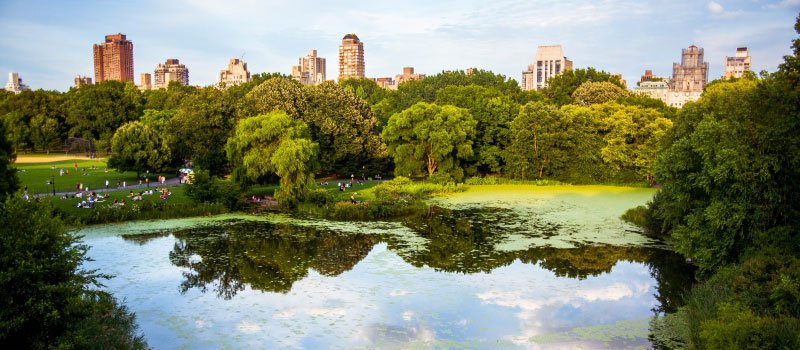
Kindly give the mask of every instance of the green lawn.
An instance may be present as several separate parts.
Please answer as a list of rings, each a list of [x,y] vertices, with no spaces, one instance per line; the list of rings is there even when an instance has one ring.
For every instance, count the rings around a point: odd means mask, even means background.
[[[14,164],[18,170],[17,174],[21,182],[21,188],[27,186],[29,193],[52,193],[54,187],[47,182],[54,179],[56,192],[75,192],[77,182],[84,186],[88,186],[90,191],[105,187],[105,181],[108,180],[110,188],[116,188],[117,181],[126,181],[128,185],[139,184],[135,172],[118,172],[107,167],[105,158],[90,160],[69,160],[50,162]],[[70,173],[60,177],[58,171],[62,168]],[[149,174],[150,181],[154,182],[158,174]],[[173,178],[174,174],[162,174]],[[76,172],[74,166],[77,162],[78,168]],[[93,171],[92,166],[97,167]]]
[[[338,189],[337,184],[339,182],[349,182],[349,180],[340,180],[328,181],[328,185],[320,185],[321,180],[317,180],[312,188],[313,189],[322,188],[328,190],[333,196],[336,201],[349,201],[352,193],[354,192],[358,193],[357,199],[361,201],[374,199],[371,189],[382,182],[378,181],[367,181],[360,184],[356,183],[351,186],[353,187],[348,188],[343,192]],[[248,188],[245,193],[248,197],[253,195],[260,196],[273,196],[275,191],[280,187],[276,184],[272,184],[270,185],[255,185]]]

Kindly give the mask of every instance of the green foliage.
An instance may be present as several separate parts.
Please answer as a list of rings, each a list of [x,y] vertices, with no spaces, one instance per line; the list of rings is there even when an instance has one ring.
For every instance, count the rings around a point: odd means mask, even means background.
[[[791,349],[800,347],[800,258],[768,254],[750,257],[741,264],[721,268],[707,280],[695,286],[686,298],[686,305],[673,314],[669,314],[654,320],[652,329],[655,346],[674,348],[676,344],[682,347],[721,349],[736,348],[771,349],[780,348]]]
[[[222,204],[229,210],[236,210],[242,206],[242,193],[241,189],[237,184],[211,176],[207,170],[195,169],[193,183],[186,185],[186,195],[198,204],[211,204],[215,203]]]
[[[3,253],[0,257],[0,304],[0,342],[26,348],[67,347],[83,348],[100,344],[113,344],[113,348],[145,348],[146,344],[137,332],[133,317],[105,293],[92,289],[98,285],[98,279],[107,277],[78,269],[85,258],[86,246],[78,243],[77,238],[67,233],[62,223],[46,204],[30,203],[18,198],[9,198],[0,206],[0,249]]]
[[[642,205],[627,210],[620,218],[625,221],[639,227],[645,227],[647,223],[647,206]]]
[[[591,119],[580,113],[570,113],[563,111],[552,105],[541,102],[531,102],[524,106],[517,117],[511,123],[511,142],[506,151],[505,157],[506,163],[505,175],[515,179],[530,179],[547,177],[564,178],[564,175],[571,172],[568,168],[579,164],[591,156],[591,149],[588,145],[592,139],[594,128]]]
[[[643,108],[636,106],[624,106],[612,102],[601,105],[596,105],[597,110],[601,111],[604,116],[601,129],[604,134],[605,146],[601,150],[601,156],[604,162],[611,165],[615,170],[629,169],[635,171],[639,176],[652,184],[654,182],[653,167],[661,140],[673,124],[658,111],[653,109]]]
[[[552,77],[547,80],[547,86],[543,91],[544,97],[553,103],[561,106],[573,103],[573,93],[583,84],[590,81],[595,83],[604,82],[609,82],[619,86],[621,88],[626,89],[617,78],[612,76],[608,73],[603,71],[599,71],[590,67],[586,69],[581,69],[567,70],[557,75]]]
[[[588,81],[581,84],[572,94],[573,103],[579,105],[585,106],[595,104],[600,104],[617,100],[628,95],[628,91],[626,90],[618,84],[613,83],[606,81],[597,82],[593,81]]]
[[[170,150],[159,134],[141,122],[136,121],[128,123],[119,128],[114,135],[111,145],[113,153],[108,162],[109,166],[120,171],[124,171],[133,170],[137,172],[137,176],[145,170],[161,171],[170,159]]]
[[[274,174],[280,177],[280,188],[274,196],[280,203],[291,207],[302,201],[313,182],[318,148],[317,144],[311,141],[307,125],[301,121],[293,119],[283,112],[276,111],[270,113],[240,120],[233,135],[228,141],[226,148],[227,155],[234,167],[234,180],[240,183],[254,182],[267,175]]]
[[[357,173],[365,165],[377,159],[385,159],[387,155],[385,146],[374,132],[377,122],[368,104],[351,91],[340,85],[329,82],[307,88],[307,111],[303,117],[303,121],[307,123],[310,129],[313,140],[319,144],[320,154],[325,154],[320,159],[320,173],[325,174],[332,174],[345,175]]]
[[[173,152],[173,164],[182,164],[184,160],[192,160],[194,165],[208,170],[214,176],[223,176],[228,170],[224,147],[232,132],[234,121],[234,102],[226,99],[224,93],[217,89],[206,87],[183,99],[180,107],[168,121],[165,126],[167,143]]]
[[[473,157],[466,162],[467,174],[472,175],[479,173],[500,173],[504,164],[503,153],[510,141],[510,133],[509,124],[519,113],[520,105],[509,96],[505,96],[498,89],[474,85],[467,86],[448,86],[436,92],[436,103],[442,105],[452,105],[467,109],[477,122],[473,147],[474,151]]]
[[[4,200],[9,195],[15,192],[19,187],[19,180],[16,174],[16,169],[12,165],[16,157],[13,151],[12,146],[7,137],[8,133],[6,127],[3,123],[0,123],[0,201]]]
[[[426,198],[433,194],[460,192],[466,190],[466,187],[460,184],[449,183],[443,184],[427,182],[417,182],[405,177],[399,176],[391,180],[385,181],[375,187],[373,191],[376,198],[386,200],[395,200],[399,199],[410,200],[417,200]]]
[[[391,117],[388,124],[381,134],[389,149],[389,155],[394,159],[396,168],[395,174],[408,174],[412,176],[421,176],[425,171],[430,178],[436,172],[447,174],[458,182],[465,176],[459,160],[467,159],[473,155],[472,142],[475,130],[476,123],[467,110],[453,106],[441,106],[424,102],[420,102],[408,109]]]
[[[539,179],[535,180],[530,180],[512,179],[494,176],[487,176],[485,177],[473,177],[466,179],[465,184],[468,185],[523,185],[546,186],[553,186],[562,185],[560,181]]]
[[[110,80],[91,85],[85,85],[76,89],[72,89],[64,95],[64,108],[66,112],[66,123],[69,128],[67,136],[80,137],[94,141],[97,151],[111,149],[111,140],[116,130],[124,124],[138,119],[142,112],[142,96],[138,88],[131,83]]]

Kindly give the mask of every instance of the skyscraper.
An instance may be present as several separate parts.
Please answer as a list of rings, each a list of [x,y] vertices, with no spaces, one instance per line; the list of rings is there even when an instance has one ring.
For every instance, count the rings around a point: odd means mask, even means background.
[[[24,84],[18,73],[14,72],[11,72],[8,74],[9,80],[5,87],[5,90],[13,93],[18,94],[25,90],[29,90],[28,86]]]
[[[106,80],[133,81],[134,70],[133,61],[133,45],[131,41],[127,40],[125,34],[119,33],[105,36],[105,42],[101,44],[96,44],[93,46],[94,60],[95,82],[99,83]]]
[[[573,62],[569,60],[564,56],[563,51],[560,45],[550,45],[546,46],[538,46],[536,54],[534,64],[528,66],[527,70],[522,72],[522,90],[540,90],[546,87],[548,79],[565,71],[573,69]]]
[[[140,76],[140,82],[139,89],[143,91],[150,90],[152,89],[152,78],[150,73],[141,73]]]
[[[227,70],[221,70],[217,82],[218,87],[224,89],[228,87],[244,83],[249,82],[251,78],[247,67],[247,63],[240,59],[236,58],[230,58]]]
[[[723,78],[727,79],[734,78],[741,78],[745,73],[750,71],[751,62],[751,58],[749,55],[747,47],[738,47],[734,57],[725,56],[725,69]]]
[[[673,63],[673,75],[670,86],[672,91],[689,92],[702,92],[708,80],[708,73],[709,63],[703,61],[704,57],[704,49],[691,44],[687,49],[683,49],[681,63]]]
[[[166,62],[157,66],[154,73],[154,88],[158,89],[167,87],[170,81],[177,81],[184,85],[189,85],[189,72],[185,65],[179,63],[179,59],[167,59]]]
[[[338,80],[340,81],[347,78],[365,78],[365,67],[363,42],[361,42],[357,35],[352,33],[344,36],[341,44],[339,47],[339,73]]]
[[[321,57],[317,57],[317,50],[310,50],[307,56],[299,58],[298,65],[292,67],[292,74],[293,78],[298,80],[305,85],[317,85],[323,83],[326,79],[326,59]]]
[[[92,85],[92,78],[86,76],[76,75],[74,79],[74,86],[77,88],[83,85]]]

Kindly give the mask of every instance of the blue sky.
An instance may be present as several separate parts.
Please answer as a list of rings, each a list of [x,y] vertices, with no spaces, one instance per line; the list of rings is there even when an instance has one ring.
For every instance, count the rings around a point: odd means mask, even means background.
[[[679,62],[681,49],[693,44],[705,48],[705,59],[710,63],[710,79],[722,75],[724,56],[733,55],[737,46],[749,46],[755,71],[774,71],[797,36],[792,27],[800,9],[800,0],[662,1],[619,0],[587,1],[494,0],[320,1],[192,0],[150,1],[73,1],[0,0],[0,81],[4,85],[8,71],[16,71],[31,88],[67,90],[76,74],[93,76],[92,45],[103,41],[104,35],[121,32],[134,42],[135,81],[142,72],[153,72],[157,64],[174,57],[189,67],[191,84],[204,86],[214,83],[220,70],[226,67],[228,59],[244,55],[251,71],[291,73],[291,66],[310,49],[317,49],[320,56],[327,58],[327,79],[334,79],[338,73],[338,46],[345,33],[356,33],[365,44],[366,74],[371,77],[394,76],[405,66],[413,66],[418,73],[431,74],[446,70],[480,67],[520,80],[521,71],[533,61],[537,45],[561,44],[567,57],[579,68],[588,66],[622,74],[631,86],[647,68],[659,75],[670,75],[672,62]]]

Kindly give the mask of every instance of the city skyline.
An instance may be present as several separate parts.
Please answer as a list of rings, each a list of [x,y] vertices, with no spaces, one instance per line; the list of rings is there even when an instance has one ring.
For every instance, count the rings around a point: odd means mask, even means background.
[[[110,3],[89,1],[78,4],[47,1],[5,1],[0,4],[0,73],[17,72],[32,89],[68,90],[76,75],[93,76],[91,46],[108,34],[123,33],[134,43],[134,76],[149,72],[166,57],[176,57],[192,71],[192,85],[215,85],[221,67],[231,58],[244,56],[252,73],[277,72],[289,75],[298,58],[313,48],[329,59],[327,76],[337,76],[330,68],[338,66],[338,47],[344,34],[355,33],[366,45],[366,77],[392,77],[407,66],[415,67],[417,72],[429,75],[446,70],[465,70],[471,67],[489,70],[520,82],[520,70],[533,62],[537,47],[543,45],[561,45],[576,68],[594,67],[612,73],[621,73],[631,87],[647,68],[660,76],[668,76],[682,49],[694,44],[705,49],[705,60],[710,63],[709,79],[716,79],[724,74],[724,58],[734,53],[737,47],[749,47],[753,72],[774,71],[784,55],[790,52],[794,20],[800,9],[800,0],[766,1],[678,1],[667,4],[632,1],[568,1],[555,4],[539,1],[498,1],[490,3],[465,1],[387,3],[342,5],[330,2],[263,3],[251,1],[232,2],[220,5],[212,1]],[[302,22],[289,13],[305,13]]]

